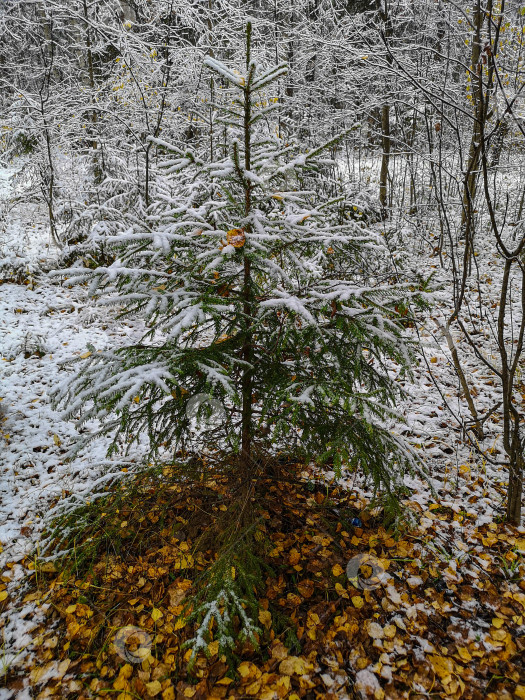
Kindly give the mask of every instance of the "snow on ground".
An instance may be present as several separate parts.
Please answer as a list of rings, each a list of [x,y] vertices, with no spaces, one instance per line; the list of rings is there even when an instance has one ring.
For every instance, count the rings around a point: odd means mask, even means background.
[[[114,322],[104,309],[92,307],[83,288],[66,289],[39,271],[42,267],[51,268],[57,253],[50,241],[41,206],[9,202],[13,195],[9,180],[16,170],[0,170],[0,258],[21,263],[28,284],[0,283],[0,485],[0,563],[12,602],[0,618],[4,637],[0,652],[0,666],[22,661],[32,646],[31,631],[41,622],[42,608],[16,601],[14,593],[24,585],[25,571],[20,563],[34,548],[51,507],[63,498],[86,499],[89,493],[103,483],[108,464],[106,458],[107,438],[96,438],[82,454],[67,462],[66,451],[79,438],[74,423],[65,421],[49,402],[49,391],[65,378],[69,370],[60,363],[85,352],[88,342],[98,348],[119,343],[141,331],[131,323]],[[502,515],[505,473],[501,466],[487,464],[468,449],[455,416],[466,413],[444,340],[430,319],[417,330],[423,343],[424,361],[416,369],[413,382],[404,381],[407,398],[397,407],[407,421],[390,426],[396,432],[406,437],[422,456],[433,477],[441,505],[449,507],[459,515],[459,520],[444,524],[433,543],[436,555],[451,562],[447,574],[453,581],[457,576],[456,568],[472,545],[471,536],[476,527]],[[408,502],[421,516],[419,526],[421,533],[441,525],[428,507],[436,500],[426,482],[416,477],[405,480],[413,492]],[[469,378],[477,380],[482,409],[497,400],[497,388],[470,352],[464,357]],[[500,427],[496,419],[486,422],[487,440],[502,455],[499,443]],[[375,682],[368,670],[361,671],[358,681],[365,685]],[[431,312],[435,318],[442,312],[438,309]],[[83,430],[97,429],[92,423]],[[0,692],[0,699],[10,697]],[[472,559],[468,566],[477,567]]]
[[[65,422],[50,404],[49,393],[71,370],[61,366],[62,362],[85,353],[88,342],[99,349],[136,333],[133,323],[112,324],[110,329],[103,310],[91,308],[83,288],[67,289],[40,274],[37,282],[26,284],[2,283],[0,287],[0,567],[11,593],[24,584],[24,569],[18,562],[33,551],[50,506],[60,499],[82,502],[90,492],[104,484],[106,472],[114,465],[105,458],[109,439],[101,437],[94,440],[85,451],[71,461],[66,460],[66,453],[79,437],[73,422]],[[57,251],[50,244],[43,213],[39,207],[20,204],[11,209],[0,233],[0,256],[6,261],[6,249],[23,262],[25,269],[39,270],[43,262],[51,268]],[[22,660],[31,641],[30,632],[39,624],[33,605],[16,605],[2,614],[3,639],[0,645],[0,665]],[[0,208],[10,196],[9,179],[16,171],[0,170]],[[82,430],[97,429],[93,423]]]

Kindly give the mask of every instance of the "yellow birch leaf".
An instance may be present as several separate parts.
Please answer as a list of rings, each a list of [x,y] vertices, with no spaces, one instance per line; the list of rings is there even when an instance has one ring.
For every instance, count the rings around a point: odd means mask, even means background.
[[[245,691],[247,695],[254,696],[258,694],[261,687],[261,681],[257,680],[252,683],[248,686],[246,687]]]
[[[160,609],[154,608],[153,609],[151,615],[151,617],[153,620],[155,622],[160,619],[163,615],[162,611]]]
[[[337,582],[336,581],[335,588],[337,594],[341,597],[348,599],[350,597],[349,596],[346,590],[342,585],[341,583]]]
[[[152,696],[152,697],[158,694],[162,691],[162,687],[160,681],[156,680],[151,682],[145,684],[145,685],[148,695]]]
[[[124,664],[126,665],[122,666],[119,672],[119,676],[125,679],[129,679],[133,673],[133,667],[129,664]]]
[[[208,644],[208,651],[211,657],[217,654],[218,654],[219,648],[219,642],[218,640],[214,640]]]
[[[259,621],[265,628],[269,630],[271,628],[272,622],[272,616],[270,612],[266,610],[260,610],[258,616]]]
[[[506,640],[507,636],[507,632],[503,629],[491,629],[490,632],[490,636],[493,640],[502,642]]]
[[[121,691],[126,691],[130,688],[128,681],[124,677],[120,676],[114,681],[113,686],[114,690]],[[124,694],[117,697],[131,697],[127,693],[123,693]]]
[[[179,570],[189,568],[193,566],[194,560],[192,554],[184,554],[177,560],[172,565],[173,569]]]
[[[291,565],[295,565],[299,563],[301,556],[299,552],[294,548],[290,550],[289,557],[289,562]]]
[[[291,676],[295,674],[300,676],[303,675],[309,671],[313,670],[313,666],[302,657],[290,656],[281,661],[279,667],[279,671],[282,675]]]
[[[175,630],[183,629],[186,625],[186,619],[181,617],[179,617],[176,621],[174,627]],[[190,653],[191,655],[191,651],[190,649]]]
[[[59,663],[57,671],[56,678],[60,679],[64,676],[67,671],[71,661],[70,659],[65,659]]]
[[[231,245],[235,248],[240,248],[244,246],[246,238],[245,237],[245,231],[241,228],[235,228],[227,231],[227,244]]]
[[[258,669],[256,665],[249,661],[245,661],[240,664],[237,669],[240,676],[244,679],[248,679],[255,678],[257,675]]]
[[[343,568],[339,565],[341,564],[335,564],[332,569],[332,574],[336,577],[337,577],[341,576],[344,572]]]
[[[30,673],[30,679],[34,685],[38,684],[40,679],[45,673],[48,669],[48,665],[44,665],[32,669]]]
[[[458,654],[463,661],[467,662],[471,661],[472,657],[470,653],[466,647],[458,647]]]
[[[428,658],[435,672],[442,680],[450,677],[454,671],[454,663],[452,659],[439,656],[435,655],[430,655]]]

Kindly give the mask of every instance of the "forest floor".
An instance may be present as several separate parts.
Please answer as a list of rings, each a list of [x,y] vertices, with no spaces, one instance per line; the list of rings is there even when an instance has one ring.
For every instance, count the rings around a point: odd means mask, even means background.
[[[100,348],[140,335],[140,324],[118,322],[90,302],[83,288],[67,289],[46,274],[56,256],[38,206],[13,204],[7,170],[0,172],[0,198],[4,204],[0,243],[0,290],[0,699],[63,697],[174,698],[241,697],[266,698],[406,698],[410,697],[525,698],[525,529],[503,524],[506,469],[480,459],[465,441],[456,417],[464,408],[445,342],[435,337],[436,324],[430,317],[411,331],[424,343],[413,380],[401,380],[408,395],[398,407],[402,419],[388,427],[406,438],[422,456],[435,491],[419,476],[405,480],[412,493],[405,503],[416,519],[397,539],[381,525],[380,514],[363,510],[373,495],[358,481],[338,481],[329,472],[320,487],[318,475],[290,460],[282,459],[283,480],[261,485],[261,538],[268,542],[264,557],[271,570],[260,593],[260,649],[245,644],[231,672],[213,640],[190,673],[181,644],[193,634],[179,619],[193,581],[213,558],[213,546],[198,554],[193,548],[204,528],[228,508],[228,497],[219,474],[190,492],[175,482],[167,465],[155,490],[139,471],[143,461],[140,446],[127,462],[106,459],[107,440],[99,437],[71,460],[64,456],[78,437],[77,429],[49,404],[49,391],[72,371],[61,363],[86,353],[88,343]],[[106,533],[89,569],[58,570],[61,565],[39,558],[40,539],[59,508],[72,509],[93,506],[97,524],[85,536]],[[493,381],[465,350],[468,373],[482,406],[491,406],[498,394]],[[447,311],[446,278],[437,258],[428,258],[428,271],[438,270],[446,285],[430,315],[437,320]],[[367,556],[374,575],[367,581],[348,578],[348,564]],[[148,655],[139,658],[123,648],[123,636],[132,625]],[[127,500],[116,492],[100,501],[94,498],[117,472]],[[498,419],[486,421],[487,441],[501,455]],[[486,252],[484,283],[489,287],[498,274],[496,261]],[[119,547],[109,544],[107,533],[119,531]],[[193,524],[196,513],[205,511],[209,522]]]

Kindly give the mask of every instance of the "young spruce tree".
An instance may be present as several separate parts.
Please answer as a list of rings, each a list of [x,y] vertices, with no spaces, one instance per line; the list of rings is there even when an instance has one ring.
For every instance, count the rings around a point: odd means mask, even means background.
[[[304,459],[361,468],[395,505],[404,470],[411,465],[410,452],[381,424],[393,408],[398,389],[389,375],[389,361],[409,369],[410,355],[396,309],[413,295],[407,287],[393,286],[388,282],[387,253],[379,237],[365,225],[344,195],[322,202],[322,152],[334,142],[309,152],[281,140],[271,119],[277,106],[268,88],[286,73],[285,65],[264,69],[251,56],[251,28],[248,24],[245,68],[237,72],[209,56],[204,64],[224,82],[223,99],[216,109],[226,143],[216,145],[223,157],[213,162],[155,138],[158,147],[173,153],[145,223],[107,239],[116,259],[109,267],[69,269],[70,282],[89,281],[93,293],[106,295],[125,314],[143,316],[148,329],[140,343],[91,354],[76,375],[59,389],[57,399],[69,404],[69,414],[103,418],[106,431],[114,431],[114,449],[147,432],[153,455],[167,449],[175,453],[192,434],[194,424],[188,407],[197,396],[211,399],[196,402],[202,415],[221,406],[219,425],[207,423],[200,435],[201,446],[220,447],[222,453],[236,456],[230,460],[237,483],[250,481],[269,461],[258,459],[294,439]],[[240,600],[253,593],[253,579],[224,583],[224,576],[212,574],[205,603],[199,608],[207,630],[210,615],[223,629],[226,649],[233,614],[223,612],[232,606],[248,637],[254,630]],[[206,642],[197,635],[197,648]]]
[[[320,154],[334,142],[306,153],[280,139],[270,118],[277,106],[268,95],[268,87],[287,72],[284,64],[264,70],[251,57],[251,28],[248,24],[245,69],[237,73],[210,56],[204,64],[229,84],[231,93],[217,107],[227,140],[220,161],[205,162],[196,154],[155,139],[156,145],[175,154],[165,165],[167,174],[145,223],[104,240],[116,257],[112,265],[68,269],[69,284],[89,281],[91,292],[118,306],[120,315],[142,316],[148,329],[140,343],[91,354],[77,373],[57,390],[57,401],[69,404],[68,414],[82,414],[81,423],[93,417],[103,418],[106,432],[114,431],[113,449],[147,432],[153,455],[163,448],[175,452],[192,433],[191,399],[199,395],[214,399],[197,403],[203,415],[221,403],[223,410],[221,425],[211,424],[224,449],[239,455],[238,468],[249,476],[258,449],[284,443],[293,435],[305,457],[339,466],[357,464],[379,486],[392,495],[411,456],[401,442],[380,424],[392,409],[399,390],[388,374],[391,359],[404,369],[410,368],[410,355],[398,310],[420,294],[388,281],[388,253],[379,235],[367,228],[345,195],[323,202],[311,185],[319,180],[318,192],[323,189]],[[206,444],[206,430],[200,438]]]

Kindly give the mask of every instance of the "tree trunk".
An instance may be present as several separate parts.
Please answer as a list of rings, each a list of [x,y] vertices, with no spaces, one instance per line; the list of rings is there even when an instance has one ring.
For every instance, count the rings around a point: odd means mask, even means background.
[[[93,56],[87,4],[87,0],[83,0],[83,10],[86,27],[86,50],[89,86],[91,91],[91,101],[94,106],[95,80]],[[93,138],[91,145],[93,152],[93,168],[95,184],[101,184],[103,177],[102,169],[100,166],[97,150],[97,142],[95,136],[98,118],[97,111],[93,106],[91,113],[91,121],[93,125]]]
[[[390,154],[391,147],[390,130],[390,109],[389,105],[383,105],[381,115],[382,143],[382,156],[380,176],[379,197],[383,218],[387,218],[388,198],[388,181]]]
[[[481,61],[481,33],[485,17],[485,13],[481,6],[481,1],[477,0],[472,19],[475,33],[472,41],[471,60],[471,77],[473,112],[474,119],[466,171],[464,181],[463,190],[461,224],[462,233],[468,244],[472,239],[474,227],[474,215],[476,191],[480,166],[481,144],[481,138],[484,131],[483,121],[487,113],[487,107],[484,103],[483,88],[483,69]]]
[[[523,487],[523,478],[524,460],[522,452],[518,451],[509,467],[509,478],[507,498],[507,506],[506,517],[507,521],[515,525],[521,525],[521,507]]]
[[[383,218],[386,219],[388,215],[388,183],[390,156],[391,148],[390,125],[390,105],[386,103],[382,105],[381,116],[382,152],[379,191],[379,198]],[[384,0],[384,5],[380,12],[385,28],[385,38],[388,42],[392,35],[392,25],[389,11],[388,0]],[[387,60],[391,64],[392,60],[389,54]]]
[[[510,124],[508,120],[504,119],[500,123],[495,136],[493,145],[491,162],[490,167],[493,168],[498,168],[504,144],[505,139],[510,129]]]
[[[247,477],[250,471],[252,440],[252,407],[253,385],[253,339],[251,329],[252,303],[251,261],[244,252],[244,272],[242,296],[245,329],[243,347],[241,353],[243,361],[247,363],[243,368],[243,373],[241,385],[242,393],[241,443],[241,470],[243,478]],[[244,167],[246,172],[251,169],[251,86],[250,73],[251,51],[251,23],[247,25],[246,67],[246,85],[244,89]],[[245,194],[245,217],[248,217],[251,210],[251,194],[252,186],[249,180],[243,177]],[[246,226],[247,233],[250,227]]]

